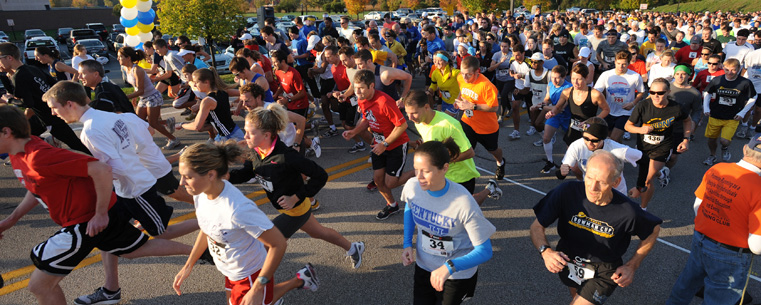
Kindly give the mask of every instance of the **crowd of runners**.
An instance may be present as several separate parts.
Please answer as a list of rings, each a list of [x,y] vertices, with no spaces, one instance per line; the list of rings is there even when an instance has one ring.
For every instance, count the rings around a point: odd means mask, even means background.
[[[323,155],[321,139],[343,136],[349,154],[367,154],[374,170],[366,189],[380,193],[376,222],[403,211],[402,264],[415,264],[413,304],[460,304],[476,292],[479,267],[494,255],[490,238],[497,230],[481,211],[481,204],[504,196],[499,184],[510,170],[506,164],[517,145],[541,147],[545,164],[536,173],[566,179],[534,206],[536,220],[530,227],[531,240],[547,266],[569,288],[573,304],[603,304],[617,287],[627,287],[657,239],[663,220],[647,211],[655,191],[668,187],[679,155],[689,153],[694,138],[706,137],[709,153],[703,163],[708,173],[696,191],[694,255],[710,245],[722,252],[711,258],[732,256],[741,267],[716,267],[711,259],[691,256],[667,303],[686,304],[703,284],[706,304],[733,304],[746,297],[748,262],[761,252],[761,125],[761,14],[617,12],[613,13],[536,12],[516,17],[466,12],[414,22],[408,18],[367,21],[367,29],[349,29],[349,18],[317,20],[296,18],[287,33],[274,27],[275,20],[265,20],[259,37],[240,31],[230,42],[237,52],[229,67],[235,82],[230,85],[198,58],[209,55],[184,36],[172,42],[158,37],[138,50],[127,46],[118,50],[117,60],[134,92],[127,94],[104,78],[104,67],[94,59],[78,61],[76,67],[60,67],[56,52],[40,46],[34,55],[49,66],[47,70],[23,64],[17,45],[0,43],[0,77],[8,90],[0,107],[0,152],[28,192],[20,204],[0,222],[0,237],[33,208],[41,203],[61,230],[31,250],[35,270],[27,287],[41,305],[69,303],[59,283],[95,248],[101,249],[105,279],[92,293],[74,298],[74,304],[115,304],[121,300],[117,258],[182,255],[188,258],[173,280],[177,295],[198,261],[212,263],[225,277],[224,287],[230,304],[282,304],[284,294],[293,289],[317,290],[320,284],[317,268],[308,263],[291,278],[275,284],[273,276],[285,254],[288,239],[299,230],[343,249],[352,268],[361,268],[366,245],[320,223],[313,213],[321,207],[316,197],[329,179],[319,160]],[[279,214],[271,220],[234,184],[258,184]],[[479,190],[475,151],[479,145],[488,152],[495,172]],[[165,198],[193,204],[197,218],[169,225],[173,210]],[[167,96],[174,108],[184,110],[185,122],[160,115]],[[174,133],[208,133],[208,141],[183,145]],[[547,240],[545,229],[556,222],[560,240],[554,248]],[[625,162],[637,168],[637,181],[626,183],[623,174]],[[622,260],[634,235],[642,240],[629,261]],[[500,146],[500,128],[511,129],[508,146]],[[193,246],[172,239],[197,232]],[[731,145],[743,146],[743,156],[731,156]],[[83,126],[78,136],[68,124],[78,122]],[[166,145],[158,146],[153,136],[166,137]],[[402,189],[398,199],[391,190]],[[704,124],[704,134],[694,134]]]

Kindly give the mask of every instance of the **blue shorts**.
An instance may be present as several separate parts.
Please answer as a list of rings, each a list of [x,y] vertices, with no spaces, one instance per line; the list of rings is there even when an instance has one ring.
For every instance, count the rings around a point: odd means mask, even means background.
[[[566,130],[569,128],[571,118],[569,114],[566,114],[565,112],[558,115],[556,115],[545,121],[545,125],[548,125],[553,127],[557,129],[561,129]]]
[[[442,101],[441,106],[441,111],[443,112],[447,112],[455,114],[457,114],[459,110],[455,109],[455,108],[454,104],[450,104],[446,102]]]
[[[239,142],[240,141],[244,140],[244,136],[245,136],[244,132],[236,125],[234,130],[233,131],[233,132],[226,136],[219,134],[215,137],[215,141],[218,142],[233,139]]]

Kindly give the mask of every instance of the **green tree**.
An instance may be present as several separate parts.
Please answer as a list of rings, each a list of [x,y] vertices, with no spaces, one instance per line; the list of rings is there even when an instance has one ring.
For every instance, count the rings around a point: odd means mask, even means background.
[[[121,17],[121,11],[122,5],[119,3],[115,3],[117,4],[113,5],[112,14],[113,15],[117,17]]]
[[[365,7],[369,2],[369,0],[343,0],[344,3],[348,12],[348,14],[353,15],[357,15],[357,17],[359,13],[364,12]]]
[[[294,12],[299,8],[300,4],[298,0],[283,0],[276,6],[276,10],[282,12],[291,13],[289,12]]]

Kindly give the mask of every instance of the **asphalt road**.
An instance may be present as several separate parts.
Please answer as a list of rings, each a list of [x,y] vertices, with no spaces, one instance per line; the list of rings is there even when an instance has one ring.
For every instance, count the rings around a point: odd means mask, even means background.
[[[401,261],[403,218],[400,213],[384,221],[377,221],[374,216],[383,206],[383,200],[377,192],[368,192],[364,186],[371,180],[370,164],[366,162],[369,152],[348,154],[350,144],[339,137],[322,139],[322,158],[315,160],[330,173],[330,180],[317,197],[323,205],[315,214],[321,224],[335,229],[351,241],[365,241],[367,248],[362,266],[357,270],[351,269],[343,250],[299,232],[290,239],[287,252],[276,274],[276,281],[288,279],[308,261],[316,268],[322,284],[317,292],[293,291],[285,295],[286,304],[411,304],[413,267],[403,267]],[[512,130],[512,123],[507,121],[501,131],[500,144],[507,160],[507,175],[500,185],[505,194],[498,200],[487,200],[482,207],[484,214],[498,229],[492,237],[494,257],[479,268],[477,295],[468,304],[564,304],[570,301],[568,290],[559,282],[558,276],[548,272],[529,238],[529,227],[534,219],[532,207],[545,193],[560,183],[554,176],[541,174],[543,149],[532,145],[540,136],[524,136],[519,140],[509,141],[507,136]],[[663,304],[687,259],[693,230],[693,193],[707,167],[701,163],[708,152],[704,137],[699,135],[672,171],[672,183],[665,188],[658,187],[648,210],[664,220],[659,241],[636,273],[634,283],[629,287],[617,289],[607,304]],[[211,265],[197,265],[183,287],[183,296],[176,296],[171,286],[174,276],[186,260],[183,256],[121,260],[122,304],[224,304],[223,276]],[[0,304],[32,304],[35,298],[25,289],[32,269],[29,251],[59,229],[41,207],[36,207],[0,240],[0,268],[7,287],[0,289]],[[103,284],[103,269],[96,251],[61,283],[69,301]],[[0,217],[7,217],[25,194],[9,166],[0,166]],[[493,174],[495,163],[482,147],[477,147],[476,163],[483,175],[477,181],[479,190]],[[261,209],[272,218],[277,214],[255,185],[241,185],[240,189],[261,204]],[[757,298],[755,305],[761,300],[760,269],[756,263],[748,289]],[[193,217],[191,204],[170,202],[175,209],[174,217],[179,220]],[[180,131],[176,133],[185,145],[207,139],[200,133]],[[733,163],[740,159],[742,145],[748,140],[736,140],[730,147]],[[636,170],[627,164],[625,174],[630,186],[636,181]],[[560,160],[566,147],[560,140],[554,146],[556,160]],[[185,120],[166,102],[164,117],[173,116]],[[192,244],[196,236],[192,234],[178,239],[182,243]],[[553,228],[547,230],[551,242],[554,246],[558,238]],[[630,257],[638,243],[635,239],[625,259]],[[156,143],[162,147],[166,140],[157,135]],[[406,170],[412,170],[410,157]],[[417,78],[414,87],[422,87]],[[235,119],[242,127],[242,118]],[[397,199],[400,190],[393,191]],[[635,145],[631,139],[626,144]],[[703,127],[697,133],[702,136]]]

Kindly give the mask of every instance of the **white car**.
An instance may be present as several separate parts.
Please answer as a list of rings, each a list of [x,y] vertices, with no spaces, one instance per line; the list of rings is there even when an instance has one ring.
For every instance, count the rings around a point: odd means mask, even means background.
[[[30,39],[26,40],[25,45],[24,54],[24,60],[25,62],[29,60],[35,60],[35,48],[43,46],[60,51],[58,48],[58,44],[54,38],[47,36],[40,36],[38,37],[34,37]]]
[[[230,62],[235,56],[233,52],[232,47],[227,47],[229,48],[224,51],[220,49],[215,47],[215,52],[214,56],[216,61],[213,65],[211,58],[204,62],[210,67],[215,67],[219,74],[227,74],[231,73],[229,69]]]
[[[379,13],[381,12],[373,11],[364,15],[364,19],[367,20],[380,20],[382,19],[382,15]]]
[[[434,17],[442,18],[446,18],[446,14],[444,12],[434,11],[430,11],[427,15],[427,19],[432,20],[434,19]]]

